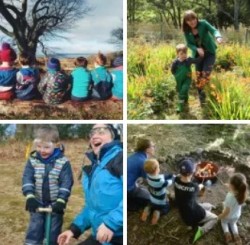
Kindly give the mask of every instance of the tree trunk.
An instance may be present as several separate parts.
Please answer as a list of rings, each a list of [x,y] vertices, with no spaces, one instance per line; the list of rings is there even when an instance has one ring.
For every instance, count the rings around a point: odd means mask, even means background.
[[[20,53],[24,52],[28,54],[31,58],[32,62],[35,62],[36,60],[37,41],[33,40],[28,40],[24,39],[18,40],[18,39],[16,40],[18,49]]]
[[[239,31],[239,17],[240,5],[240,1],[238,0],[234,0],[234,29],[237,31]]]

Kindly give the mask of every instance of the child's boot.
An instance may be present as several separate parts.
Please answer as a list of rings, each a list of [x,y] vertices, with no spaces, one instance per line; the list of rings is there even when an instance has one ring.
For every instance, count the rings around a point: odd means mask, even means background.
[[[202,237],[203,233],[202,229],[198,226],[195,230],[195,232],[193,240],[193,244]]]
[[[153,225],[157,224],[158,221],[160,217],[160,211],[155,210],[153,213],[151,223]]]
[[[150,213],[150,207],[148,206],[146,206],[143,211],[143,212],[141,216],[141,220],[145,222],[147,219]]]
[[[179,113],[183,112],[184,106],[184,101],[179,101],[178,106],[177,104],[176,112]]]
[[[231,234],[228,232],[224,233],[224,235],[226,244],[228,244],[232,242],[233,240]]]

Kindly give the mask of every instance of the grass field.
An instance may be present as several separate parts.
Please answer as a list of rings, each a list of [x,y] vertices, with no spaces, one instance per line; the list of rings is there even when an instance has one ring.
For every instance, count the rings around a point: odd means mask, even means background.
[[[0,209],[0,244],[16,245],[23,244],[25,235],[29,220],[29,213],[25,211],[25,198],[22,194],[21,188],[22,184],[22,175],[26,161],[25,158],[25,153],[27,144],[23,142],[12,141],[14,142],[0,143],[1,158],[0,169],[1,167],[0,176],[0,198],[1,202]],[[83,194],[81,184],[77,179],[81,169],[81,165],[83,161],[83,152],[88,148],[88,143],[83,140],[72,140],[63,142],[65,146],[65,154],[70,161],[74,172],[74,184],[71,196],[68,203],[64,218],[64,223],[63,230],[66,230],[69,225],[72,221],[76,214],[78,214],[83,206],[84,202]],[[77,244],[74,240],[70,245]],[[83,235],[80,240],[84,239]]]
[[[190,92],[189,109],[180,115],[175,113],[175,106],[177,102],[177,95],[175,89],[175,81],[173,76],[170,71],[171,64],[176,56],[175,51],[175,43],[168,44],[164,43],[155,45],[137,40],[130,39],[128,43],[128,118],[131,119],[241,119],[250,119],[250,51],[249,47],[244,46],[237,44],[224,44],[218,47],[216,63],[209,84],[205,87],[208,97],[206,106],[202,108],[199,105],[197,93],[195,86],[195,72],[192,73],[193,81]]]

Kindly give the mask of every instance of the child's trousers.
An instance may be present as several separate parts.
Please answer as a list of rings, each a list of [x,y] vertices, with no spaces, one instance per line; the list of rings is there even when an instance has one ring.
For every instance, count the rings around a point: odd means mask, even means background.
[[[177,81],[177,89],[179,100],[180,101],[184,102],[183,103],[188,101],[189,90],[190,88],[191,83],[191,79],[189,78],[187,78],[187,79],[179,81]]]
[[[30,213],[30,221],[25,240],[25,245],[43,245],[43,242],[45,238],[45,228],[46,214],[42,213]],[[61,230],[63,222],[63,216],[62,214],[58,214],[52,213],[51,221],[50,240],[50,245],[57,245],[57,238],[61,232]]]
[[[237,224],[238,218],[233,218],[231,219],[225,219],[221,220],[221,225],[224,232],[225,233],[229,232],[229,225],[233,234],[238,234],[238,229]]]
[[[203,207],[205,209],[206,213],[206,217],[198,223],[201,224],[201,228],[203,232],[203,233],[207,233],[208,231],[212,229],[217,222],[217,215],[211,212],[211,210],[213,206],[209,203],[199,203],[199,205]]]

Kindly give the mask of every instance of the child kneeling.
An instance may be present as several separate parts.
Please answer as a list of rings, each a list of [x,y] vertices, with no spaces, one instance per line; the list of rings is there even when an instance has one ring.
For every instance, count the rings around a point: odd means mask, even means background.
[[[147,174],[147,182],[149,186],[150,198],[150,205],[146,207],[145,208],[141,217],[141,221],[146,221],[152,210],[153,214],[151,224],[156,225],[161,215],[167,214],[169,211],[169,203],[166,197],[166,187],[171,185],[173,181],[172,182],[173,175],[168,175],[160,174],[160,170],[159,163],[156,159],[149,159],[145,161],[144,165],[144,169]]]

